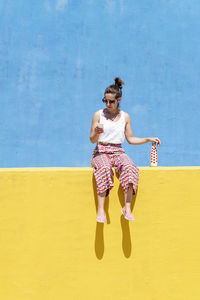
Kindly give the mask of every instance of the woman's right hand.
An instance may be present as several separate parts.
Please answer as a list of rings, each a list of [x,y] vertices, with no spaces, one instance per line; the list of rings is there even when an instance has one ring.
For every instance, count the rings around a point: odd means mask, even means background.
[[[90,135],[90,141],[93,143],[97,143],[99,138],[99,135],[104,132],[103,128],[99,128],[102,126],[98,126],[99,122],[100,122],[100,118],[99,111],[95,112],[95,113],[93,117],[91,128]]]
[[[97,125],[95,128],[95,134],[98,135],[99,135],[104,132],[103,129],[104,128],[99,128]]]

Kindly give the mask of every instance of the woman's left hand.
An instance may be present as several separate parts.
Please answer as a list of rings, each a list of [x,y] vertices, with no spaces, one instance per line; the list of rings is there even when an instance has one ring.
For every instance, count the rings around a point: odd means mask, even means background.
[[[157,145],[158,146],[162,145],[161,144],[161,142],[158,137],[151,137],[153,138],[149,138],[149,142],[155,142]]]

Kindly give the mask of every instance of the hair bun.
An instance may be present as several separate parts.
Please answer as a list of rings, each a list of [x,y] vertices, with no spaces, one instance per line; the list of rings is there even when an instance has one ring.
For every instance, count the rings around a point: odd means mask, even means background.
[[[115,85],[119,87],[121,89],[122,89],[122,85],[125,83],[118,77],[117,77],[113,80],[115,80]]]

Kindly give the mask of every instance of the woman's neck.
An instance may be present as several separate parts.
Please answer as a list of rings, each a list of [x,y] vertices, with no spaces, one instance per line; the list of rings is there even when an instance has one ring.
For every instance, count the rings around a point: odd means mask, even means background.
[[[111,111],[108,111],[107,107],[105,110],[104,108],[104,115],[106,118],[106,119],[114,121],[115,120],[119,117],[120,112],[119,109],[117,109],[113,111],[109,112]]]
[[[119,113],[119,109],[118,108],[114,110],[111,111],[106,108],[106,112],[111,115],[115,115]]]

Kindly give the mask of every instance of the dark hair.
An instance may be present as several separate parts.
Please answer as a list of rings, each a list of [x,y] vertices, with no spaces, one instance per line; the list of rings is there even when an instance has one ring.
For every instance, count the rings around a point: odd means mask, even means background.
[[[105,89],[104,95],[109,93],[112,94],[116,94],[116,99],[121,97],[122,95],[122,85],[125,83],[118,77],[117,76],[114,80],[115,82],[116,83],[109,86]]]

